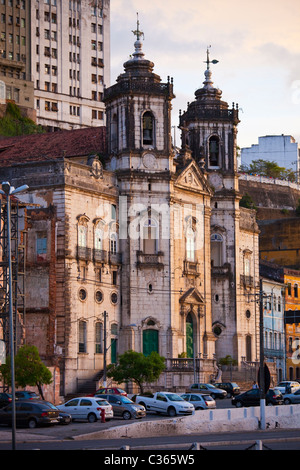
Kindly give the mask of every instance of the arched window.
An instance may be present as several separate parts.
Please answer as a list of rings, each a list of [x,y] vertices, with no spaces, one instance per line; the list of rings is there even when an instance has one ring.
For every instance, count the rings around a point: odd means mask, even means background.
[[[143,227],[143,252],[146,254],[153,254],[157,253],[158,231],[158,225],[155,219],[151,218],[147,218],[144,222]]]
[[[148,111],[144,113],[143,118],[143,145],[149,145],[154,146],[154,118],[151,112]]]
[[[186,349],[187,357],[189,358],[193,358],[194,356],[194,338],[193,323],[193,319],[191,314],[189,313],[186,318]]]
[[[114,114],[111,121],[111,134],[110,138],[111,144],[111,151],[113,152],[117,151],[118,145],[118,127],[117,116],[118,115]]]
[[[104,227],[105,223],[102,221],[98,221],[95,226],[94,233],[94,246],[95,250],[102,250],[103,248],[104,229]]]
[[[195,233],[192,227],[188,227],[186,231],[186,260],[194,262],[195,260]]]
[[[101,322],[96,322],[95,327],[95,353],[98,354],[103,352],[103,346],[102,348],[103,338],[103,323]]]
[[[219,234],[215,233],[211,235],[211,258],[212,266],[217,266],[215,267],[221,266],[224,264],[223,255],[223,237]]]
[[[298,286],[296,283],[294,286],[294,297],[297,298],[298,298]]]
[[[87,351],[87,343],[86,345],[87,337],[87,325],[85,321],[80,321],[79,324],[79,345],[78,352],[81,353],[86,353]]]
[[[79,224],[78,227],[78,246],[81,247],[86,247],[87,245],[87,226],[82,224]]]
[[[219,137],[215,136],[212,136],[209,140],[209,167],[218,167],[219,165],[219,152],[220,146]]]

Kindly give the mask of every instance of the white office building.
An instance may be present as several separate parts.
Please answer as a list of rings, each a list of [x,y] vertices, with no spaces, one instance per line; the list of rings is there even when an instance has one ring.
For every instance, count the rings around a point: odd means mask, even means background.
[[[254,144],[250,147],[244,148],[241,149],[241,164],[249,166],[252,161],[260,159],[271,161],[275,161],[279,166],[296,172],[298,183],[300,176],[300,152],[299,145],[291,135],[272,135],[268,136],[259,137],[258,144]]]
[[[110,85],[110,0],[32,0],[31,5],[31,49],[32,79],[34,83],[34,105],[37,116],[37,123],[42,125],[49,130],[68,129],[75,129],[93,126],[101,126],[105,123],[103,97],[104,87]]]

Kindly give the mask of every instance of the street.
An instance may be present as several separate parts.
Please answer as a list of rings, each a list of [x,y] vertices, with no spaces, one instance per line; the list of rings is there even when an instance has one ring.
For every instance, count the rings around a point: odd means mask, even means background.
[[[105,453],[123,448],[134,451],[147,449],[153,452],[164,452],[168,451],[185,452],[191,449],[194,443],[198,443],[200,450],[254,450],[256,441],[261,440],[263,450],[300,450],[300,430],[268,429],[264,431],[256,430],[251,432],[194,434],[184,435],[130,438],[110,439],[88,439],[88,434],[113,427],[131,424],[134,421],[126,421],[122,419],[113,418],[110,422],[103,423],[99,422],[93,423],[75,421],[68,425],[59,425],[37,428],[32,430],[17,428],[16,439],[16,450],[100,450]],[[11,450],[11,429],[0,425],[0,450]],[[217,400],[217,408],[232,408],[231,399]],[[153,421],[165,419],[167,416],[159,416],[154,413],[149,413],[145,419]],[[85,435],[84,439],[78,437]]]

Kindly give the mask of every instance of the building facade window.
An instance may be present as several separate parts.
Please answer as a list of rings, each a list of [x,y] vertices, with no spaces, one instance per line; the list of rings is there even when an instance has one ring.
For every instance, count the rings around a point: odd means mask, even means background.
[[[78,352],[81,353],[86,353],[87,351],[87,325],[85,321],[80,321],[79,324],[79,337]]]

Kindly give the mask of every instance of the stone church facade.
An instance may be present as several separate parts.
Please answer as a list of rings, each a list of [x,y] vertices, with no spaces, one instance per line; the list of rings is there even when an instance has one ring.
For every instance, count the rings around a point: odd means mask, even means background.
[[[131,349],[148,354],[155,350],[165,357],[168,367],[160,385],[173,388],[193,381],[192,375],[181,374],[188,362],[200,364],[197,370],[197,380],[208,381],[216,374],[216,360],[229,354],[239,362],[257,360],[259,344],[258,327],[258,307],[255,299],[259,279],[258,258],[258,231],[253,210],[241,209],[236,158],[236,138],[239,119],[237,106],[229,109],[227,103],[221,100],[221,92],[213,87],[208,56],[204,87],[194,93],[196,98],[180,116],[182,144],[179,154],[173,149],[171,139],[171,108],[174,97],[172,80],[164,83],[154,71],[154,64],[145,58],[142,49],[141,32],[137,28],[134,54],[124,65],[124,71],[105,93],[107,123],[105,136],[94,129],[85,150],[79,151],[65,141],[54,147],[53,155],[43,158],[41,151],[38,163],[32,155],[27,159],[19,152],[17,161],[5,161],[6,147],[0,148],[0,166],[2,175],[16,187],[25,181],[30,190],[22,198],[28,205],[26,299],[26,341],[37,345],[44,360],[60,369],[61,395],[77,391],[81,383],[102,375],[104,355],[108,363],[117,361],[117,355]],[[70,131],[69,139],[75,138],[77,131]],[[107,348],[105,355],[103,341],[105,336]]]

